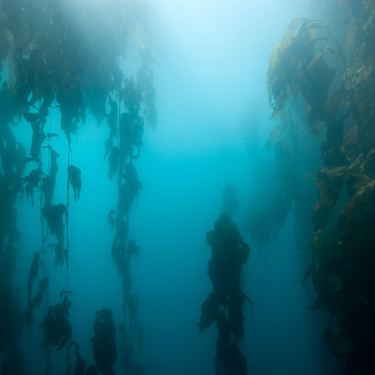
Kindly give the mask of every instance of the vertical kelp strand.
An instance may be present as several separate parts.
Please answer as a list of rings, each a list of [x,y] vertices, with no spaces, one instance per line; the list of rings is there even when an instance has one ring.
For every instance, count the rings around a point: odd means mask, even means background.
[[[65,217],[66,223],[66,286],[67,290],[66,296],[67,302],[69,298],[69,208],[70,194],[69,190],[70,184],[70,176],[69,169],[70,161],[71,143],[71,139],[69,136],[68,140],[67,159],[67,201]],[[66,347],[66,359],[67,373],[69,373],[70,363],[70,346],[69,343]]]
[[[68,142],[67,173],[67,202],[65,214],[66,228],[66,277],[67,291],[67,295],[68,297],[69,289],[69,212],[70,194],[69,190],[70,184],[70,175],[69,170],[70,160],[71,142],[69,138]]]
[[[42,256],[42,267],[43,279],[47,277],[48,275],[47,268],[48,270],[47,258],[48,248],[46,251],[46,234],[45,219],[42,213],[42,209],[45,203],[45,201],[43,198],[43,193],[44,192],[40,191],[40,216],[41,232],[41,236],[42,250],[41,248]],[[49,288],[48,288],[44,291],[43,296],[44,318],[45,316],[46,318],[48,305],[47,300],[47,296]],[[42,180],[39,185],[42,186]],[[48,169],[49,171],[49,167],[48,165]]]
[[[47,276],[49,276],[50,258],[50,249],[49,232],[47,227],[45,234],[46,232],[47,249],[46,253],[47,255],[46,260]],[[49,153],[48,164],[48,170],[50,175],[51,173],[52,165],[51,161],[52,156],[51,141],[51,137],[49,137],[49,141],[48,144],[50,148],[47,150],[49,150],[48,155]],[[52,134],[52,108],[50,108],[49,115],[49,133]],[[49,307],[49,289],[48,287],[46,294],[47,292],[47,310]],[[47,352],[50,353],[50,350]]]
[[[142,97],[138,86],[131,77],[125,80],[124,89],[117,93],[116,101],[109,99],[111,111],[107,116],[107,123],[110,128],[110,134],[105,143],[106,150],[105,159],[108,155],[109,169],[108,178],[112,179],[117,173],[116,180],[118,195],[118,201],[115,209],[110,210],[108,217],[108,222],[115,231],[115,235],[112,245],[111,254],[122,280],[123,316],[120,332],[121,336],[120,356],[124,374],[130,374],[134,371],[135,367],[140,368],[141,364],[134,364],[134,354],[135,340],[134,333],[137,328],[140,332],[140,327],[136,325],[136,317],[138,309],[138,297],[131,293],[130,259],[139,253],[139,248],[133,239],[129,241],[128,237],[129,229],[129,213],[133,202],[142,188],[142,184],[138,179],[136,168],[133,163],[133,159],[138,158],[142,144],[143,120],[138,114]],[[121,114],[121,106],[123,102],[124,110]]]
[[[212,291],[202,305],[200,321],[198,325],[201,333],[215,321],[219,332],[216,342],[217,346],[215,359],[217,375],[247,375],[247,364],[244,356],[241,352],[239,345],[244,339],[244,324],[245,316],[243,311],[246,300],[250,303],[250,309],[253,303],[241,289],[243,266],[247,263],[250,253],[250,247],[244,242],[237,226],[227,214],[221,214],[214,225],[214,230],[206,233],[206,241],[211,248],[212,257],[208,264],[208,275],[212,283]]]

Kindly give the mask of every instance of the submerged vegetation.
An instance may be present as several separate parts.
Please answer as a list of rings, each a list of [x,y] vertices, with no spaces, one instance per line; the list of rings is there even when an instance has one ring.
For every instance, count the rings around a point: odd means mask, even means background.
[[[70,189],[72,188],[75,201],[79,200],[85,172],[70,163],[72,152],[72,135],[79,133],[79,125],[85,123],[88,110],[94,117],[99,126],[105,118],[111,131],[105,145],[110,167],[109,178],[116,176],[119,195],[117,209],[111,211],[116,232],[112,247],[112,255],[122,278],[124,313],[122,354],[124,374],[133,374],[132,350],[135,340],[134,331],[140,332],[141,328],[136,323],[137,297],[130,293],[130,279],[129,261],[132,254],[138,255],[139,247],[127,239],[129,211],[142,186],[133,163],[140,155],[144,122],[143,115],[150,127],[156,125],[155,91],[153,84],[152,34],[147,1],[115,2],[105,1],[102,9],[94,2],[69,1],[60,2],[0,1],[0,68],[2,75],[0,98],[0,156],[1,160],[0,181],[0,323],[1,351],[7,351],[2,373],[23,374],[22,359],[17,343],[24,321],[31,333],[35,309],[44,304],[44,319],[39,327],[43,330],[42,348],[47,355],[46,375],[52,372],[50,356],[53,348],[67,351],[67,373],[84,374],[86,363],[79,353],[79,343],[71,340],[74,336],[69,319],[70,297],[69,272],[69,229]],[[41,238],[30,268],[27,290],[28,298],[26,311],[21,314],[18,295],[12,283],[21,236],[17,228],[17,203],[25,193],[34,207],[36,198],[40,201]],[[114,373],[112,367],[116,358],[115,328],[110,309],[102,309],[95,319],[93,344],[94,356],[99,372],[106,374]],[[62,303],[49,305],[49,257],[50,248],[55,250],[55,267],[66,266],[66,290],[61,292]],[[130,35],[137,36],[140,47],[141,64],[136,78],[124,76],[120,61],[126,57],[126,41]],[[15,136],[12,127],[21,125],[25,120],[31,128],[32,136],[29,154]],[[54,193],[59,170],[66,174],[66,202],[54,202]],[[55,149],[54,142],[62,133],[66,136],[68,152],[65,161]],[[77,362],[71,365],[69,349],[74,344]],[[52,128],[52,115],[60,120],[60,130]],[[41,272],[43,276],[38,285],[38,293],[33,292],[33,287]],[[97,373],[96,366],[88,366],[87,374]],[[58,159],[65,164],[66,168],[59,168]],[[82,14],[86,22],[82,24]]]
[[[103,8],[90,1],[0,1],[0,270],[0,349],[3,374],[22,375],[27,373],[19,343],[23,329],[31,337],[37,326],[41,333],[40,347],[46,357],[45,375],[54,373],[52,352],[66,353],[66,375],[114,374],[116,359],[125,375],[140,375],[144,373],[139,356],[143,343],[143,329],[138,318],[141,300],[132,289],[131,261],[140,255],[140,247],[129,233],[131,211],[143,188],[136,166],[142,152],[144,125],[156,126],[152,21],[147,0],[103,1]],[[301,263],[301,282],[317,292],[307,291],[311,312],[326,307],[331,315],[330,324],[322,329],[321,338],[331,355],[345,362],[345,375],[365,375],[374,373],[375,363],[375,100],[375,4],[373,0],[341,1],[310,0],[315,9],[319,9],[319,19],[296,18],[290,22],[281,41],[270,53],[267,86],[274,125],[263,148],[272,152],[275,160],[274,167],[253,194],[244,221],[248,233],[258,248],[274,240],[293,212],[295,238]],[[101,308],[86,318],[94,321],[92,338],[75,335],[69,316],[75,286],[70,280],[71,224],[72,204],[79,204],[87,185],[84,166],[72,163],[75,136],[91,115],[98,127],[104,125],[108,135],[104,143],[103,158],[108,164],[108,178],[116,188],[115,200],[106,217],[113,232],[113,241],[107,247],[121,281],[122,320],[116,323],[111,308]],[[245,304],[254,304],[242,289],[242,272],[251,252],[232,219],[238,210],[237,188],[230,183],[222,191],[223,201],[220,216],[205,238],[213,256],[208,263],[208,276],[212,283],[212,291],[202,305],[199,328],[202,333],[215,322],[218,333],[216,341],[215,371],[217,375],[244,375],[248,372],[246,358],[240,347],[244,339]],[[40,211],[40,243],[21,243],[21,234],[17,226],[19,207],[24,196],[34,209]],[[15,281],[17,256],[21,252],[28,252],[30,259],[24,306]],[[49,268],[51,253],[56,271],[64,267],[65,283],[58,302],[50,303],[50,288],[56,276]],[[140,51],[138,71],[134,77],[127,74],[127,41],[131,37],[137,41]],[[91,344],[94,362],[86,368],[86,361],[80,354],[84,339]],[[55,189],[60,177],[64,182],[64,196],[56,196]],[[62,139],[66,141],[64,153],[56,145]],[[333,21],[338,13],[342,20],[340,29]],[[17,129],[25,128],[22,140]]]
[[[372,228],[374,224],[374,172],[373,168],[374,142],[374,50],[373,52],[375,3],[365,0],[355,2],[348,1],[336,2],[315,1],[321,11],[320,15],[329,22],[333,13],[342,15],[346,34],[335,37],[331,35],[327,24],[317,20],[295,19],[289,25],[283,39],[271,52],[268,74],[268,86],[272,117],[280,117],[280,123],[272,129],[267,146],[274,149],[280,176],[280,187],[285,203],[295,201],[296,238],[301,238],[300,216],[303,211],[298,211],[298,200],[306,187],[315,183],[318,195],[314,208],[310,203],[312,220],[310,254],[310,263],[306,265],[306,256],[302,256],[306,269],[303,284],[311,277],[313,286],[319,297],[311,306],[312,311],[328,305],[333,319],[337,322],[337,328],[327,327],[322,334],[322,340],[326,342],[332,355],[339,358],[345,358],[345,374],[371,374],[375,365],[373,356],[375,339],[373,306],[375,285],[373,276],[375,243]],[[314,145],[314,140],[303,143],[296,141],[295,134],[302,131],[310,132],[312,137],[321,137],[320,152],[323,165],[310,163],[316,171],[315,180],[291,163],[291,157],[308,149],[306,145]],[[269,232],[272,221],[277,221],[274,211],[268,208],[270,220],[255,222]],[[290,172],[285,180],[294,184],[289,188],[282,183],[287,167]],[[284,148],[283,152],[289,159],[281,158],[279,144]],[[315,195],[309,194],[304,197],[312,203]],[[340,197],[342,207],[335,211]],[[346,40],[345,49],[339,44]],[[281,165],[279,160],[289,160]],[[291,209],[282,209],[285,213]],[[282,225],[285,220],[277,222]]]
[[[202,305],[199,327],[201,333],[215,321],[219,333],[216,342],[217,346],[215,359],[217,375],[247,375],[247,367],[246,360],[241,352],[239,344],[244,338],[244,329],[243,325],[245,318],[243,310],[245,302],[253,303],[241,289],[241,274],[243,267],[247,262],[250,252],[250,248],[242,239],[237,226],[227,214],[221,214],[215,223],[214,230],[207,233],[206,240],[212,251],[212,258],[208,263],[208,275],[212,283],[212,291]]]

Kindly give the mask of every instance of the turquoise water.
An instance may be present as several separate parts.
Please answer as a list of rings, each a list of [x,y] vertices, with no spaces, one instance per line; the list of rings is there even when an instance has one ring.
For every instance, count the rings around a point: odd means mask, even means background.
[[[297,249],[293,235],[294,219],[292,213],[276,238],[261,248],[249,235],[244,217],[252,196],[260,189],[272,188],[275,184],[273,154],[263,148],[273,124],[270,120],[266,82],[269,55],[274,45],[280,41],[291,18],[311,15],[306,2],[194,1],[159,1],[153,2],[158,40],[154,69],[157,94],[158,124],[155,129],[145,128],[141,157],[135,163],[143,189],[131,209],[129,238],[134,238],[141,248],[139,258],[131,260],[132,290],[140,299],[138,321],[144,332],[142,353],[134,353],[135,360],[142,363],[146,375],[213,375],[217,331],[214,325],[201,334],[198,328],[202,304],[211,290],[211,282],[207,275],[207,263],[211,257],[210,247],[205,243],[206,232],[211,230],[221,211],[222,197],[221,190],[229,183],[236,185],[239,208],[232,218],[238,225],[244,240],[251,246],[251,254],[243,275],[242,288],[254,302],[252,309],[245,307],[245,338],[241,346],[250,375],[333,374],[342,364],[331,358],[328,348],[321,340],[322,327],[330,323],[328,309],[312,315],[308,308],[315,296],[310,283],[304,289],[300,284],[304,274],[297,254],[308,249]],[[81,167],[83,183],[80,200],[71,200],[69,212],[69,281],[71,306],[69,320],[72,326],[74,340],[80,344],[80,353],[88,365],[93,363],[91,341],[96,311],[106,307],[111,309],[116,327],[123,321],[121,279],[111,258],[111,246],[114,234],[107,222],[107,214],[117,203],[117,182],[107,180],[108,166],[103,158],[108,129],[104,123],[99,128],[90,114],[86,123],[72,139],[71,164]],[[26,308],[27,298],[26,289],[28,273],[34,252],[40,249],[40,213],[37,199],[33,209],[26,199],[19,204],[19,229],[22,233],[22,249],[18,259],[15,285],[19,286],[22,311]],[[47,362],[39,347],[42,333],[38,328],[43,316],[43,307],[36,311],[31,340],[25,328],[21,334],[20,347],[25,357],[26,374],[42,374]],[[63,135],[53,143],[60,156],[55,199],[57,203],[66,200],[66,142]],[[60,291],[66,288],[66,267],[54,267],[51,254],[49,304],[61,303]],[[52,374],[66,373],[66,352],[52,350]],[[130,40],[128,54],[129,62],[124,69],[128,75],[136,72],[138,45],[136,40]],[[24,121],[15,131],[29,149],[31,131]],[[52,110],[51,132],[60,131],[58,110]],[[114,370],[120,374],[121,368],[118,359]],[[75,360],[74,351],[71,347],[72,364]]]

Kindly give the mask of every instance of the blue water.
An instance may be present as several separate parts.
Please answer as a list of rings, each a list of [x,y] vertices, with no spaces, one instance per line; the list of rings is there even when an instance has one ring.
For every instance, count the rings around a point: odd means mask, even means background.
[[[233,218],[252,250],[244,275],[243,288],[255,303],[251,312],[247,305],[245,316],[245,339],[241,348],[247,361],[249,375],[309,375],[334,374],[341,364],[332,358],[321,338],[322,326],[330,322],[329,311],[309,312],[311,285],[301,286],[303,274],[297,252],[309,249],[296,249],[293,234],[294,219],[292,214],[276,239],[261,249],[251,239],[243,226],[243,217],[248,202],[266,171],[254,171],[254,155],[272,163],[273,154],[262,148],[271,127],[266,80],[269,52],[280,41],[289,22],[295,17],[312,17],[306,3],[301,1],[159,1],[154,2],[158,44],[154,69],[157,94],[158,124],[156,129],[146,128],[141,156],[135,165],[144,188],[130,212],[130,238],[135,238],[141,248],[139,259],[132,261],[132,290],[140,299],[138,322],[144,328],[144,346],[141,354],[135,353],[135,359],[143,364],[145,375],[213,375],[217,329],[213,326],[200,335],[198,326],[201,305],[211,290],[211,283],[207,275],[207,263],[211,255],[205,240],[206,233],[212,229],[221,209],[221,190],[229,181],[238,188],[239,209]],[[90,339],[93,335],[94,313],[104,307],[112,309],[116,326],[122,322],[122,302],[121,279],[111,258],[111,246],[114,234],[107,222],[107,214],[117,203],[116,182],[107,180],[108,164],[103,160],[104,143],[109,131],[104,123],[98,128],[90,115],[86,124],[80,126],[79,135],[73,137],[71,163],[81,168],[83,184],[80,200],[70,204],[70,257],[69,284],[72,291],[70,317],[74,339],[79,343],[81,355],[89,365],[93,363]],[[26,288],[28,272],[34,252],[40,249],[40,212],[37,200],[33,209],[26,199],[19,205],[19,228],[22,233],[22,250],[19,255],[15,283],[20,289],[22,310],[26,308]],[[25,367],[28,374],[42,374],[47,361],[40,350],[41,332],[38,328],[43,316],[41,308],[36,314],[31,340],[25,328],[22,334],[20,344],[26,359]],[[53,145],[60,154],[58,181],[55,194],[55,204],[66,200],[66,141],[62,135]],[[50,304],[60,303],[60,290],[66,289],[66,268],[54,268],[52,254],[50,264]],[[66,352],[52,352],[52,374],[64,374],[66,370]],[[138,46],[135,39],[129,42],[127,74],[136,72]],[[30,128],[25,123],[16,130],[20,138],[30,139]],[[53,111],[52,131],[59,131],[58,114],[57,110]],[[118,362],[114,369],[120,374],[121,370]]]

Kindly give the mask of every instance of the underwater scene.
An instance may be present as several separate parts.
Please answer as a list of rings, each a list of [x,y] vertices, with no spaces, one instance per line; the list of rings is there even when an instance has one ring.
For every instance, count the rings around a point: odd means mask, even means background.
[[[375,375],[375,0],[0,0],[0,375],[249,375]]]

